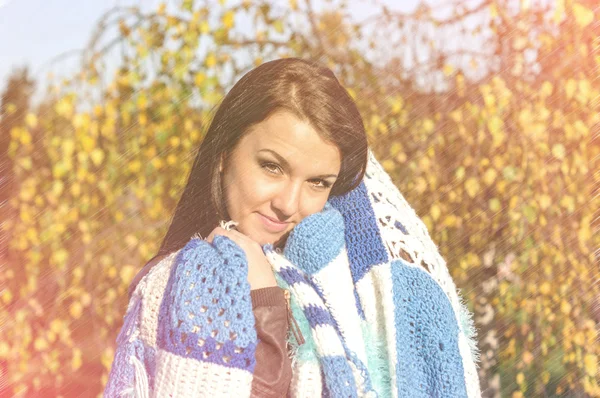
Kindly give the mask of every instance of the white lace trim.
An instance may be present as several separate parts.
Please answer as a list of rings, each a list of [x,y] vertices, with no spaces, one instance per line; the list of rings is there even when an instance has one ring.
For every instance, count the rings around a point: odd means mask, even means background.
[[[463,361],[472,361],[466,366],[467,384],[478,383],[478,379],[474,380],[477,376],[472,374],[474,365],[479,361],[479,355],[476,338],[476,331],[471,314],[466,307],[455,285],[449,272],[445,261],[439,252],[437,245],[433,242],[425,225],[403,196],[375,157],[370,149],[364,182],[384,241],[392,258],[400,257],[400,248],[410,255],[413,261],[407,260],[410,265],[425,268],[442,289],[448,298],[453,308],[461,333],[467,340],[470,354],[470,358],[463,357]],[[395,223],[400,223],[408,234],[403,232]]]

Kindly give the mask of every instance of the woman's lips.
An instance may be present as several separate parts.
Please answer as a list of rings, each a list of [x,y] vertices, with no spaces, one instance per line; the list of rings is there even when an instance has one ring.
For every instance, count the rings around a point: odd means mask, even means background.
[[[265,216],[259,213],[258,213],[261,220],[263,224],[267,230],[274,233],[278,233],[284,231],[287,227],[289,223],[288,222],[282,223],[274,221],[268,217]]]

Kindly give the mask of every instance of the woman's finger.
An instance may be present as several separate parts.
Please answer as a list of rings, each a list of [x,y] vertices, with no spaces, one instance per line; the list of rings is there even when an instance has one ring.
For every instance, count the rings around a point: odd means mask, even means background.
[[[250,243],[246,238],[245,240],[245,236],[237,231],[226,230],[220,227],[216,227],[207,238],[208,243],[212,243],[215,235],[225,236],[230,239],[235,243],[242,248],[246,247]]]
[[[215,227],[217,228],[213,229],[206,239],[209,243],[212,243],[215,234],[228,236],[227,235],[227,231],[224,229],[220,227]]]

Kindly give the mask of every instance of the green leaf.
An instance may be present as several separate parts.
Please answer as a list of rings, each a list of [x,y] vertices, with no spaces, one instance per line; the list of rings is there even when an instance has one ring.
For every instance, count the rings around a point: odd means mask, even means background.
[[[182,7],[182,9],[186,11],[191,12],[193,11],[193,0],[183,0]]]
[[[491,211],[498,212],[501,208],[501,203],[499,199],[497,198],[491,198],[489,202],[489,207]]]
[[[166,143],[169,136],[168,132],[164,131],[165,130],[160,130],[155,133],[155,138],[158,144],[163,145]]]
[[[537,214],[535,210],[532,206],[528,205],[525,205],[523,209],[523,213],[527,219],[529,223],[534,223],[537,219]]]
[[[516,178],[517,174],[517,170],[515,167],[511,166],[505,166],[503,170],[503,175],[506,180],[510,181],[514,181]]]

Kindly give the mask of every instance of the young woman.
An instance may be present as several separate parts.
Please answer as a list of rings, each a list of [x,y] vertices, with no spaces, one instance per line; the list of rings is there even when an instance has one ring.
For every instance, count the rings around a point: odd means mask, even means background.
[[[260,247],[270,242],[280,249],[290,232],[304,217],[322,210],[330,195],[339,195],[350,191],[360,182],[365,170],[367,159],[367,141],[362,119],[352,99],[329,69],[301,59],[287,58],[262,64],[242,77],[224,98],[217,111],[196,156],[188,181],[158,253],[135,278],[129,289],[130,295],[143,277],[159,262],[169,254],[179,250],[197,233],[211,243],[215,234],[227,236],[243,249],[248,259],[248,280],[259,343],[256,350],[256,365],[253,381],[253,391],[260,396],[285,396],[291,377],[291,365],[287,350],[288,312],[283,290],[277,286],[273,272]],[[220,220],[233,220],[237,222],[236,230],[226,230],[218,226]]]
[[[194,161],[188,181],[159,252],[136,277],[130,287],[131,296],[104,396],[208,397],[221,396],[283,397],[418,396],[479,396],[471,323],[444,265],[423,226],[368,149],[364,126],[356,105],[329,69],[305,60],[290,58],[265,63],[248,73],[227,94],[216,113]]]

